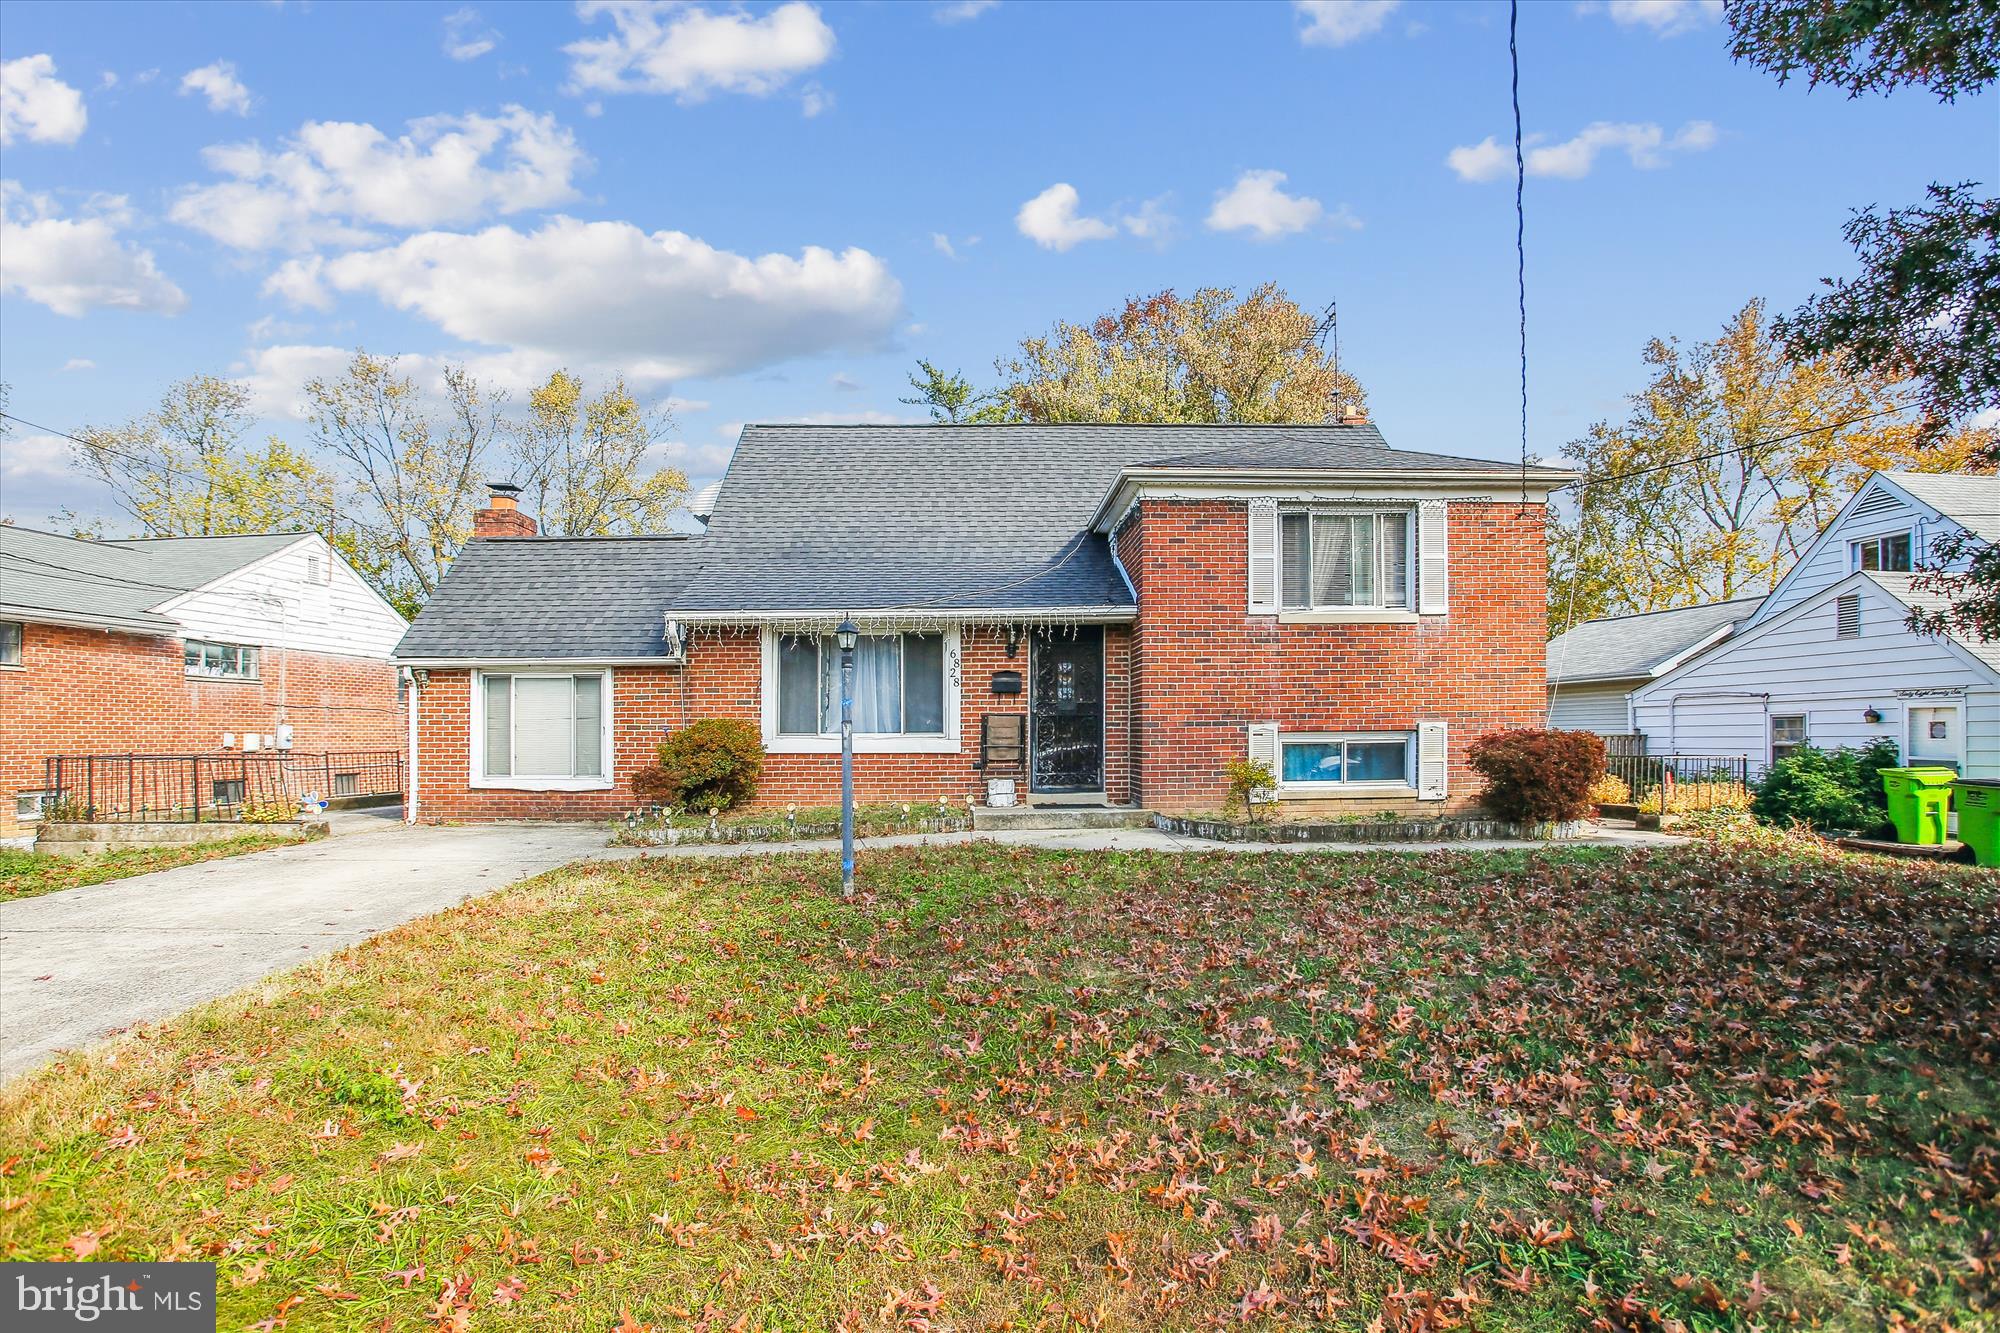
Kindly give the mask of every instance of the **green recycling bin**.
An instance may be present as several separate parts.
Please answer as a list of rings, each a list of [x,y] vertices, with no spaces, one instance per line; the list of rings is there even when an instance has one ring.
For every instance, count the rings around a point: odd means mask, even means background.
[[[1890,818],[1899,842],[1918,845],[1943,845],[1947,840],[1947,817],[1951,787],[1957,775],[1952,769],[1941,767],[1908,767],[1881,770]]]
[[[1958,837],[1972,852],[1979,866],[2000,866],[2000,779],[1958,779],[1952,789],[1958,813]]]

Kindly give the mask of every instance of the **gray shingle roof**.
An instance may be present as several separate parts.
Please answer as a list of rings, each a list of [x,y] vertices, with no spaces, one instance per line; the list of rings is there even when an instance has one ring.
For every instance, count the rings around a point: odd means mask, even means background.
[[[302,533],[98,542],[10,526],[0,526],[0,612],[28,620],[41,619],[168,635],[179,633],[174,620],[154,613],[158,606],[298,541]]]
[[[716,619],[765,611],[819,617],[875,611],[976,610],[1117,615],[1133,609],[1131,592],[1090,520],[1122,470],[1144,466],[1348,470],[1482,470],[1504,479],[1515,465],[1389,449],[1374,426],[861,426],[746,426],[703,534],[687,538],[505,539],[469,543],[396,651],[399,657],[444,659],[637,657],[662,655],[665,618]]]
[[[1862,574],[1903,605],[1913,609],[1935,612],[1946,609],[1952,604],[1949,598],[1938,592],[1913,586],[1913,575],[1905,573],[1869,572]],[[1996,672],[2000,672],[2000,640],[1985,640],[1966,635],[1953,634],[1948,637]]]
[[[747,426],[722,483],[696,570],[674,609],[694,615],[752,611],[858,612],[893,608],[1126,611],[1134,602],[1103,538],[1090,533],[1091,518],[1122,470],[1145,466],[1351,470],[1470,468],[1506,475],[1511,465],[1389,449],[1374,425],[1075,425],[829,427]]]
[[[1586,621],[1548,642],[1546,660],[1550,684],[1648,678],[1656,667],[1682,654],[1718,630],[1745,620],[1763,599],[1747,598],[1656,612]]]
[[[1888,480],[1922,503],[1953,519],[1985,541],[2000,541],[2000,477],[1962,474],[1943,474],[1896,472],[1886,474]]]
[[[639,538],[522,538],[473,541],[463,549],[440,587],[398,645],[395,655],[405,658],[631,658],[664,655],[664,618],[692,564],[691,551],[707,539],[677,535]]]

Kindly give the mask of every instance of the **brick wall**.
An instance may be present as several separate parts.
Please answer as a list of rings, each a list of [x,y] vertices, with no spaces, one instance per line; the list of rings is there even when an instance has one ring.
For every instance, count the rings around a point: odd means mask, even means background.
[[[1419,720],[1445,720],[1450,751],[1447,807],[1456,811],[1473,804],[1478,784],[1463,762],[1471,739],[1499,727],[1539,725],[1544,698],[1544,548],[1542,508],[1512,502],[1454,502],[1449,505],[1449,614],[1412,625],[1281,625],[1277,617],[1247,615],[1247,507],[1243,502],[1147,500],[1117,533],[1119,556],[1140,595],[1141,611],[1130,652],[1133,699],[1130,740],[1138,802],[1160,810],[1215,808],[1225,797],[1224,763],[1247,754],[1247,725],[1274,722],[1283,730],[1348,731],[1413,730]],[[1407,798],[1310,802],[1330,809],[1436,812],[1438,805]]]
[[[402,750],[407,738],[392,665],[385,660],[314,654],[276,648],[261,649],[260,679],[251,682],[188,678],[179,639],[30,624],[24,626],[21,668],[0,668],[0,837],[31,831],[15,822],[15,793],[41,788],[47,756],[86,753],[215,753],[223,733],[274,733],[281,720],[294,728],[293,750]]]
[[[605,792],[537,792],[472,788],[470,779],[470,672],[433,670],[419,704],[419,817],[426,820],[550,819],[607,818],[635,807],[629,777],[652,759],[667,731],[710,717],[736,717],[761,726],[761,638],[755,629],[697,633],[690,644],[687,666],[613,667],[614,785]],[[957,754],[857,754],[854,763],[857,801],[935,801],[941,794],[957,806],[984,792],[985,775],[971,767],[979,754],[980,716],[989,712],[1026,712],[1026,695],[994,696],[989,689],[994,671],[1026,671],[1029,655],[1025,640],[1014,657],[1007,656],[1003,628],[966,626],[960,636],[960,748]],[[825,805],[839,801],[839,755],[835,754],[767,754],[756,806]],[[1106,798],[1117,804],[1128,799],[1129,688],[1126,661],[1131,636],[1123,626],[1106,627]]]

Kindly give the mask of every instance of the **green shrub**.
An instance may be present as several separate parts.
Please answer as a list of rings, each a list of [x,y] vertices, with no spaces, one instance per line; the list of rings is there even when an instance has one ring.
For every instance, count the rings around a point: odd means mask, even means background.
[[[1593,733],[1578,731],[1521,729],[1490,733],[1476,738],[1468,750],[1468,764],[1486,780],[1482,801],[1490,812],[1503,819],[1530,824],[1581,819],[1593,813],[1592,791],[1607,769],[1604,740]]]
[[[764,754],[758,729],[749,722],[728,717],[699,720],[672,735],[659,746],[657,763],[636,771],[629,783],[636,796],[648,803],[701,811],[729,809],[754,797],[760,781]]]
[[[1260,761],[1236,758],[1225,765],[1225,775],[1228,781],[1228,806],[1242,806],[1246,819],[1254,821],[1256,816],[1253,802],[1259,794],[1269,795],[1276,787],[1275,777],[1270,766]]]
[[[1804,745],[1773,765],[1757,786],[1751,810],[1760,820],[1780,826],[1805,825],[1819,830],[1854,830],[1872,837],[1888,828],[1887,805],[1880,771],[1900,766],[1899,750],[1893,741],[1878,739],[1863,750],[1839,749],[1830,751]]]

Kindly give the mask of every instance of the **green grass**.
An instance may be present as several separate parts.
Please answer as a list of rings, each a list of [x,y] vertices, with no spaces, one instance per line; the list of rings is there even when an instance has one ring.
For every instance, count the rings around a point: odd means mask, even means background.
[[[15,849],[0,849],[0,901],[10,901],[176,867],[295,844],[298,839],[265,834],[249,834],[182,846],[117,850],[75,857],[43,856]]]
[[[1996,1326],[2000,1194],[2000,920],[1993,874],[1847,857],[1797,846],[1314,855],[1067,854],[976,844],[868,854],[858,900],[841,902],[830,855],[595,863],[558,871],[402,929],[0,1092],[0,1259],[205,1257],[219,1263],[223,1327],[339,1328],[708,1328],[1185,1328],[1275,1321],[1385,1329]]]
[[[762,807],[719,814],[714,822],[722,828],[752,827],[760,831],[771,830],[781,839],[788,830],[788,813],[793,817],[802,839],[837,836],[841,813],[839,806],[785,808]],[[935,822],[941,814],[936,800],[909,802],[906,817],[903,803],[857,804],[855,811],[856,837],[870,837],[922,831],[925,820]],[[657,839],[650,835],[663,828],[697,830],[706,828],[711,820],[705,813],[673,811],[645,817],[636,830],[628,830],[620,820],[613,823],[614,842],[623,845],[656,845]],[[962,822],[969,816],[966,805],[946,806],[943,817]]]

